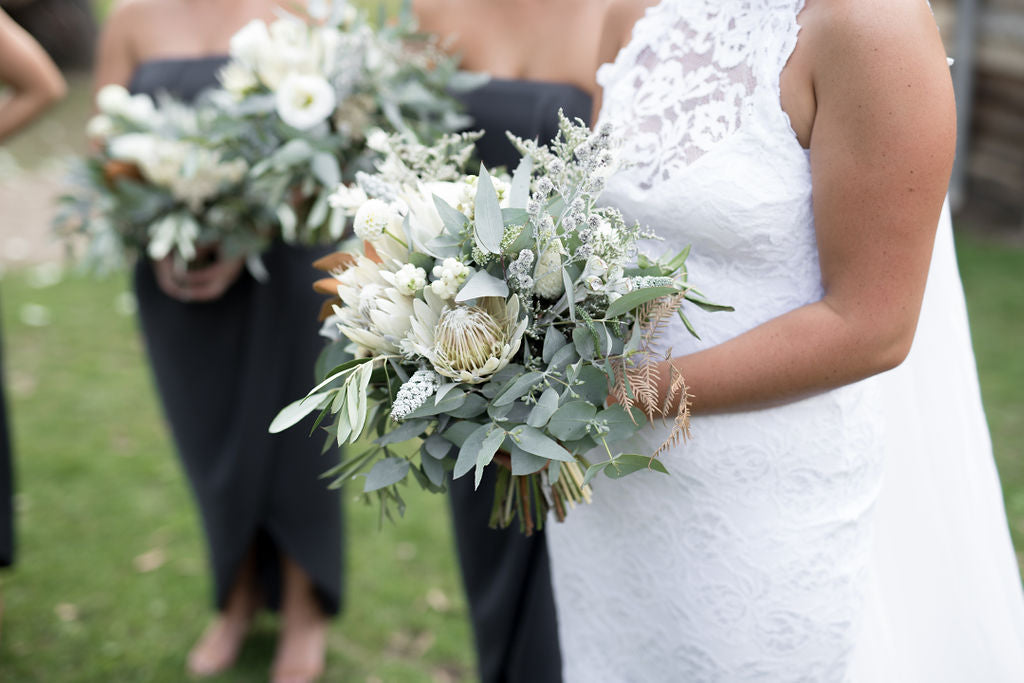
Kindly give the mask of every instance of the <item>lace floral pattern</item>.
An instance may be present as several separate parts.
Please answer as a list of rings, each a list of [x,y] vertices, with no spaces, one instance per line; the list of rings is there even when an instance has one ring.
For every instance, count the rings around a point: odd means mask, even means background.
[[[612,483],[596,481],[594,504],[575,510],[565,523],[547,527],[567,681],[845,681],[861,610],[870,537],[870,513],[880,486],[881,465],[873,380],[776,408],[693,420],[693,439],[665,457],[670,476],[643,472]],[[692,313],[703,340],[694,340],[679,323],[665,337],[677,355],[720,343],[778,315],[819,299],[822,293],[814,229],[809,162],[779,103],[779,75],[796,43],[801,0],[667,0],[647,11],[614,64],[602,67],[598,78],[605,90],[601,119],[628,132],[626,154],[631,166],[611,179],[603,200],[656,231],[668,243],[653,245],[661,253],[693,245],[688,265],[709,296],[738,309],[729,314]],[[661,442],[662,428],[643,431],[637,452],[651,452]]]

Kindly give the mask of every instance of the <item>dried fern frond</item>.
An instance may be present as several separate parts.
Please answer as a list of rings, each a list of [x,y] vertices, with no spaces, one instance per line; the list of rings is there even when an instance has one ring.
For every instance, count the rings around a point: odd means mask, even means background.
[[[673,376],[672,386],[680,385],[676,391],[680,393],[678,407],[671,431],[666,439],[655,452],[652,457],[657,457],[678,445],[682,441],[688,440],[690,436],[690,401],[691,397],[679,371],[672,366],[677,376]],[[666,406],[670,407],[671,401]]]
[[[637,402],[649,420],[653,421],[655,417],[659,412],[659,401],[660,371],[657,363],[652,361],[649,357],[645,357],[639,366],[632,368],[627,368],[626,373],[633,389],[633,393]]]
[[[658,298],[638,310],[637,318],[640,322],[639,331],[641,335],[641,341],[640,348],[642,353],[651,353],[651,344],[664,333],[669,320],[680,308],[685,298],[684,294],[679,293],[672,295]]]
[[[624,407],[631,419],[636,425],[636,421],[633,415],[631,409],[634,405],[630,390],[630,383],[628,378],[624,359],[620,357],[611,360],[614,377],[611,394],[615,397],[616,402]]]

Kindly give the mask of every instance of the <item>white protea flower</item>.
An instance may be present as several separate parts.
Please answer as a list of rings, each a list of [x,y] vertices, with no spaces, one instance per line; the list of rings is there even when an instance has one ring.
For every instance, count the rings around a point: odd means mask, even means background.
[[[564,282],[562,272],[562,255],[564,248],[560,240],[554,239],[539,257],[535,272],[534,291],[540,296],[550,299],[556,299],[564,293]]]
[[[382,274],[383,265],[360,254],[353,264],[334,276],[338,281],[338,295],[342,302],[342,306],[335,306],[334,311],[339,320],[338,327],[343,334],[369,355],[397,353],[410,328],[413,311],[412,298],[398,291]]]
[[[293,73],[284,78],[275,95],[275,101],[277,113],[285,123],[299,130],[308,130],[327,120],[335,108],[336,98],[334,90],[323,76]]]
[[[402,348],[408,355],[417,354],[429,360],[435,371],[444,376],[463,383],[476,384],[488,381],[492,375],[505,367],[519,350],[528,322],[527,318],[519,319],[519,297],[514,295],[506,301],[498,297],[481,298],[481,306],[447,305],[428,289],[424,289],[424,300],[413,300],[415,314],[409,336]]]
[[[435,393],[440,384],[440,377],[433,370],[419,370],[399,388],[390,415],[394,421],[400,422],[410,413],[423,405],[429,397]]]
[[[458,190],[456,183],[444,182],[422,183],[414,188],[403,188],[398,195],[398,200],[408,217],[413,248],[424,253],[436,255],[427,245],[433,240],[441,235],[444,229],[444,224],[434,204],[433,195],[437,195],[455,207],[452,201]]]

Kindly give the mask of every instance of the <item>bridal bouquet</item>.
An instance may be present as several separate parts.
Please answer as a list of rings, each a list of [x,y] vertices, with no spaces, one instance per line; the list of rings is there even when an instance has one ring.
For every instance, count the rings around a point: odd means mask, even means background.
[[[188,106],[167,96],[156,100],[145,94],[130,95],[121,85],[107,85],[97,95],[98,114],[89,123],[87,134],[100,148],[99,154],[75,163],[71,172],[72,187],[61,199],[55,227],[66,236],[86,235],[84,261],[101,272],[124,264],[125,251],[145,250],[152,259],[161,259],[170,254],[184,264],[195,259],[199,245],[217,242],[224,254],[239,255],[257,252],[268,243],[277,219],[245,179],[250,168],[248,161],[209,144],[206,132],[218,115],[212,108]]]
[[[358,169],[369,170],[377,153],[365,144],[368,130],[403,131],[428,141],[440,133],[464,128],[469,124],[448,92],[476,86],[481,78],[457,71],[457,61],[442,53],[430,39],[417,33],[411,12],[406,8],[394,22],[372,26],[365,14],[343,0],[310,3],[307,18],[285,13],[270,24],[254,19],[230,39],[230,61],[218,75],[224,90],[216,95],[223,114],[213,136],[222,135],[227,145],[243,144],[241,156],[257,160],[249,174],[267,203],[275,208],[285,239],[327,237],[337,242],[345,226],[341,214],[331,212],[326,199],[342,180],[350,180]]]
[[[361,174],[357,187],[340,189],[333,203],[355,212],[354,229],[365,245],[363,251],[334,256],[328,290],[336,295],[329,324],[341,335],[328,354],[347,348],[352,358],[322,373],[323,382],[279,413],[270,430],[282,431],[315,411],[318,425],[332,415],[328,439],[340,444],[366,438],[374,444],[363,453],[351,456],[330,473],[337,482],[365,473],[364,493],[376,495],[388,515],[390,503],[404,507],[397,485],[411,476],[428,491],[443,491],[447,471],[455,478],[472,474],[478,487],[486,467],[496,468],[497,486],[490,523],[505,527],[517,516],[525,533],[541,527],[550,509],[560,521],[574,504],[591,499],[590,480],[601,471],[614,479],[639,469],[666,470],[656,456],[687,433],[688,405],[683,378],[652,347],[659,332],[686,300],[715,309],[686,280],[687,249],[662,263],[637,254],[638,241],[655,237],[637,224],[627,224],[617,210],[594,204],[615,164],[613,141],[606,128],[595,133],[562,117],[560,136],[549,148],[514,138],[523,158],[512,178],[492,176],[481,166],[478,176],[458,173],[471,140],[448,138],[440,146],[426,147],[389,138],[390,152],[376,174]],[[674,424],[667,441],[657,453],[624,453],[613,446],[625,442],[645,421],[672,411]],[[610,391],[616,403],[605,407]]]

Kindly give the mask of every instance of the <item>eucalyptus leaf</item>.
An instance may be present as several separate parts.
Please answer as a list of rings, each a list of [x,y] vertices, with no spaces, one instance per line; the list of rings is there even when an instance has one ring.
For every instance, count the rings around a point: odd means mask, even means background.
[[[559,444],[539,430],[527,425],[520,425],[509,432],[518,447],[530,453],[552,460],[571,462],[575,461],[574,457]]]
[[[367,493],[390,486],[404,479],[410,469],[410,464],[406,459],[395,457],[389,457],[376,462],[367,475],[362,492]]]
[[[463,302],[482,297],[507,297],[509,293],[508,285],[505,281],[490,275],[486,270],[477,270],[464,284],[455,297],[456,302]]]
[[[642,470],[649,470],[665,474],[669,473],[662,462],[657,458],[635,454],[622,454],[613,459],[608,462],[608,466],[604,469],[604,473],[610,478],[614,479],[618,479],[634,472]]]
[[[504,223],[502,219],[498,197],[486,167],[481,164],[475,203],[475,215],[474,230],[476,243],[483,251],[496,254],[500,253],[500,246],[504,231]]]
[[[458,456],[453,471],[453,478],[459,478],[469,472],[476,465],[477,457],[484,445],[484,441],[490,432],[494,428],[492,424],[489,423],[478,426],[472,433],[471,432],[460,447]]]
[[[537,402],[533,407],[527,419],[527,424],[532,427],[540,429],[546,425],[549,419],[558,408],[559,402],[559,397],[557,391],[548,386],[542,393]]]
[[[597,419],[605,422],[609,430],[603,437],[609,443],[615,443],[632,437],[640,427],[645,424],[646,418],[640,410],[634,407],[632,411],[633,419],[623,406],[616,404],[598,413]]]
[[[527,452],[518,447],[509,439],[505,439],[504,448],[509,451],[511,463],[511,471],[513,475],[521,476],[535,473],[539,471],[551,461],[547,459]]]
[[[434,401],[435,405],[441,401],[448,393],[459,386],[459,383],[449,382],[438,387],[435,394]]]
[[[341,170],[337,158],[333,155],[329,153],[320,151],[315,153],[312,157],[310,164],[310,169],[317,180],[325,187],[333,191],[341,182]]]
[[[453,444],[448,440],[437,434],[432,434],[424,440],[423,446],[423,450],[431,457],[438,460],[444,459],[451,452]]]
[[[548,368],[548,373],[560,373],[570,364],[575,362],[580,358],[574,345],[567,344],[554,353]]]
[[[426,417],[442,413],[446,413],[461,407],[466,400],[467,394],[461,390],[450,391],[440,402],[434,403],[428,400],[422,405],[408,414],[407,418],[417,418]]]
[[[433,203],[443,223],[445,229],[449,236],[453,238],[459,238],[464,228],[469,223],[469,219],[462,213],[451,206],[447,201],[435,194],[432,194]]]
[[[431,457],[421,458],[421,467],[423,472],[431,483],[435,486],[440,487],[444,484],[444,466],[441,461]]]
[[[510,206],[512,207],[525,209],[530,193],[530,185],[533,168],[533,159],[525,155],[520,161],[515,170],[512,177],[510,193]]]
[[[638,289],[627,293],[610,304],[606,312],[606,317],[610,319],[616,318],[648,302],[661,297],[678,293],[680,291],[674,287],[661,286]]]
[[[502,428],[495,427],[488,433],[484,439],[476,459],[474,478],[474,487],[479,489],[485,467],[490,463],[501,444],[505,439],[506,433]]]
[[[510,403],[520,398],[529,392],[531,388],[543,379],[544,373],[536,371],[532,371],[524,374],[514,380],[497,396],[491,402],[496,406],[502,406]]]
[[[581,394],[583,399],[595,405],[603,405],[609,394],[609,388],[608,379],[605,374],[598,368],[592,365],[586,364],[580,370],[576,380],[581,384],[575,388],[577,392]]]
[[[441,435],[445,440],[461,448],[472,433],[481,426],[477,423],[466,421],[453,422]]]
[[[419,420],[407,420],[397,427],[374,441],[380,445],[389,445],[395,443],[400,443],[419,436],[426,430],[431,421],[424,419]]]
[[[322,408],[321,403],[331,392],[326,391],[306,396],[288,405],[277,414],[269,426],[269,433],[279,433],[293,426],[317,409]]]
[[[529,216],[524,209],[516,208],[506,208],[501,209],[503,223],[506,226],[524,226],[530,221]]]
[[[297,217],[293,208],[288,203],[282,203],[277,206],[275,210],[281,229],[281,236],[287,242],[294,242],[297,236]]]
[[[468,393],[461,405],[447,410],[446,414],[452,417],[462,419],[474,418],[484,413],[488,405],[486,400],[478,394],[472,393]]]
[[[563,441],[568,441],[581,438],[587,434],[587,427],[594,419],[598,409],[593,405],[584,401],[571,401],[558,408],[548,421],[547,430],[550,434]]]
[[[553,325],[549,325],[546,330],[543,343],[542,358],[545,363],[550,363],[555,352],[567,345],[567,341],[562,333],[557,330]]]

